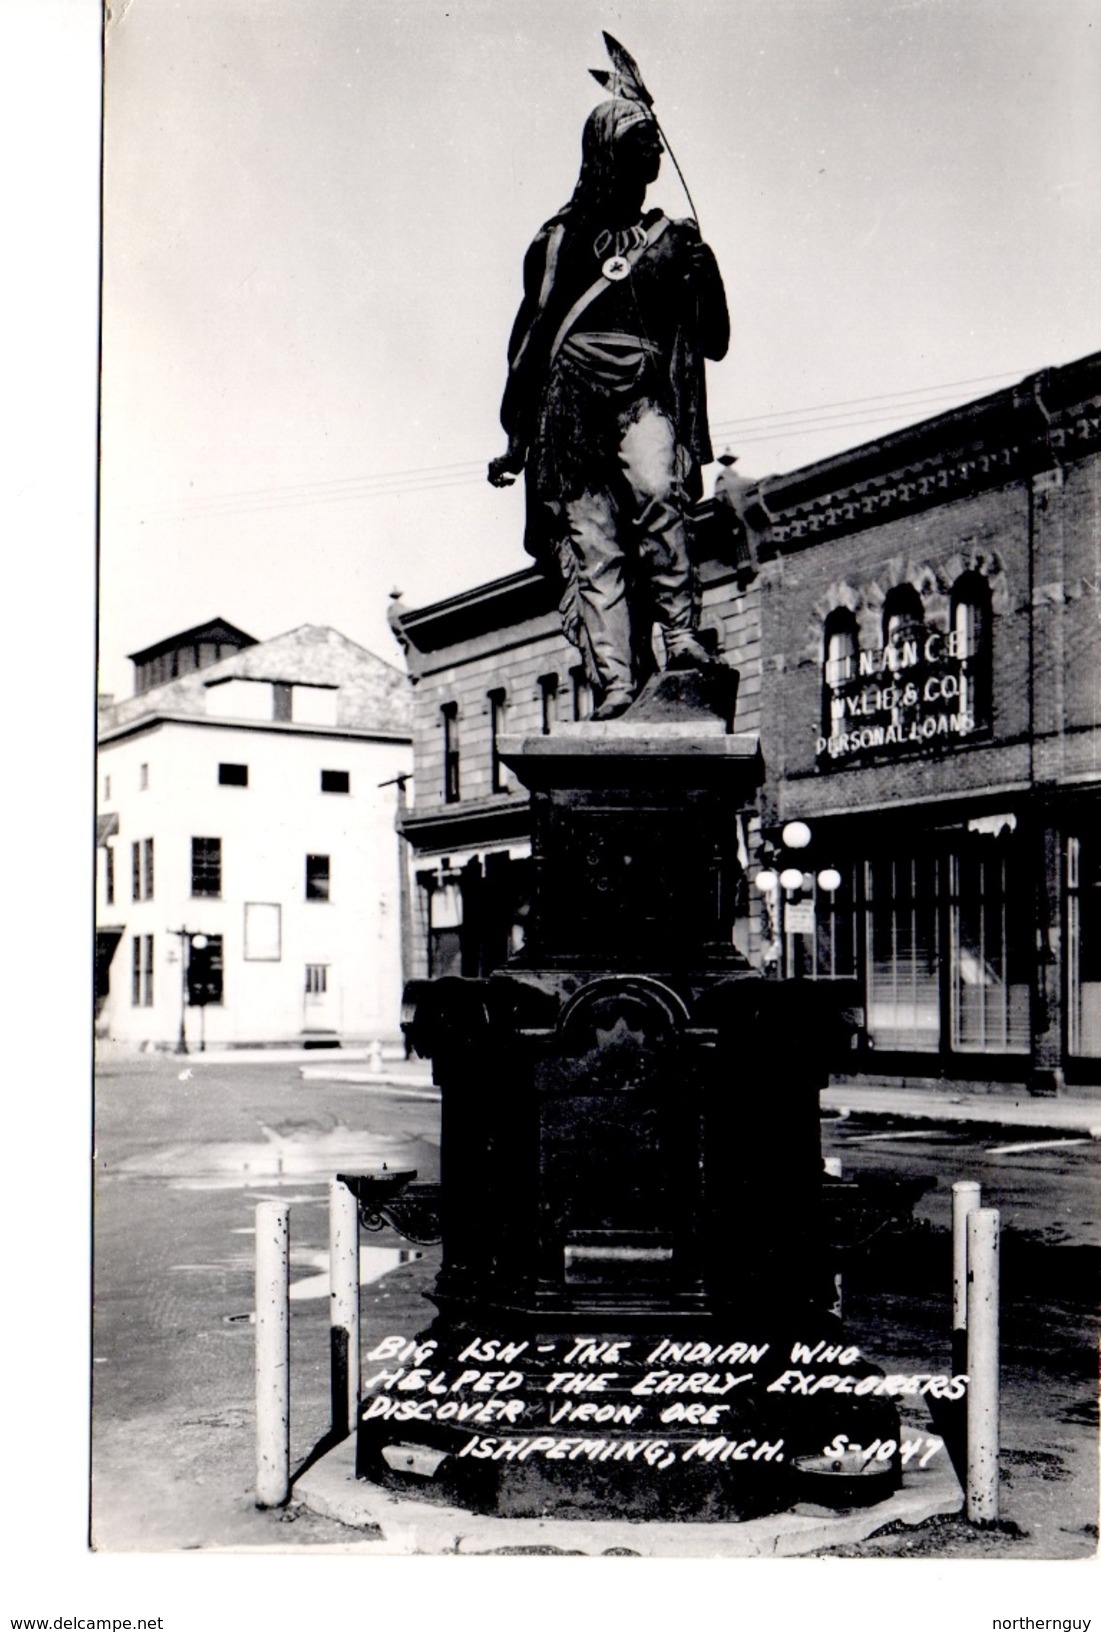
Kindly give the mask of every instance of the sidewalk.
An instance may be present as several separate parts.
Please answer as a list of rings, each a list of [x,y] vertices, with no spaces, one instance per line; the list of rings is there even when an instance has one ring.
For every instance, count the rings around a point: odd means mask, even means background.
[[[1084,1096],[1063,1096],[1037,1099],[1011,1088],[989,1093],[957,1093],[950,1090],[906,1088],[885,1084],[845,1084],[828,1087],[819,1097],[822,1112],[878,1119],[911,1121],[937,1125],[961,1123],[990,1127],[1011,1127],[1055,1136],[1075,1134],[1101,1139],[1101,1100]]]
[[[248,1047],[208,1047],[202,1050],[192,1042],[185,1057],[189,1066],[277,1064],[297,1063],[309,1069],[309,1077],[339,1081],[365,1081],[431,1087],[431,1062],[405,1058],[400,1052],[383,1047],[380,1068],[378,1051],[368,1043],[332,1048],[305,1047],[300,1044]],[[156,1059],[172,1060],[180,1057],[170,1048],[144,1048],[97,1038],[94,1045],[95,1062],[101,1065]]]

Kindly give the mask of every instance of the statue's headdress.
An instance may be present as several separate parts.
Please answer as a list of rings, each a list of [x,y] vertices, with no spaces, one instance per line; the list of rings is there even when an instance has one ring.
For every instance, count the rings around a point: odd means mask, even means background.
[[[596,113],[607,107],[625,103],[636,109],[631,122],[647,117],[653,119],[682,185],[693,215],[698,223],[698,216],[682,172],[666,136],[652,111],[654,99],[646,87],[637,63],[631,54],[613,37],[603,30],[603,38],[613,71],[589,69],[591,76],[609,92],[614,101],[610,104],[601,104]],[[627,124],[620,124],[616,132],[620,133]],[[584,144],[583,140],[583,171],[584,175]]]
[[[638,103],[648,110],[652,109],[654,99],[645,87],[637,63],[621,44],[605,31],[603,35],[606,48],[613,65],[613,72],[602,70],[589,70],[592,77],[608,91],[612,97]]]
[[[614,146],[625,132],[641,122],[656,123],[646,107],[637,101],[616,96],[597,105],[588,116],[582,133],[580,173],[569,206],[570,210],[582,212],[598,209],[612,188],[614,177]]]

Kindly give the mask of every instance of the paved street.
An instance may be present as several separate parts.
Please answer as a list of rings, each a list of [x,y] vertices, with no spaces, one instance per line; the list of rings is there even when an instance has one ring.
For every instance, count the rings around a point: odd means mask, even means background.
[[[95,1207],[94,1530],[98,1546],[111,1550],[312,1545],[356,1540],[346,1528],[292,1505],[286,1514],[258,1512],[253,1503],[253,1227],[256,1202],[271,1198],[291,1203],[292,1281],[292,1468],[308,1458],[329,1427],[327,1185],[331,1172],[386,1163],[438,1178],[438,1103],[421,1089],[406,1093],[345,1081],[303,1080],[299,1062],[221,1063],[199,1057],[146,1056],[103,1064],[97,1086],[98,1176]],[[885,1235],[849,1253],[845,1263],[845,1311],[854,1339],[890,1371],[950,1369],[951,1276],[947,1228],[953,1179],[978,1179],[1003,1220],[1003,1513],[1010,1530],[983,1537],[954,1522],[931,1525],[928,1534],[868,1541],[855,1550],[867,1554],[902,1550],[1042,1557],[1078,1557],[1096,1547],[1096,1393],[1091,1316],[1099,1251],[1095,1198],[1100,1145],[1088,1140],[1022,1151],[1001,1148],[1036,1140],[1013,1129],[922,1130],[852,1117],[824,1123],[824,1152],[841,1159],[845,1174],[881,1173],[935,1180],[916,1208],[924,1227],[902,1238]],[[437,1256],[384,1234],[362,1242],[364,1339],[423,1326]]]
[[[960,1179],[980,1182],[984,1207],[998,1208],[1001,1218],[1001,1519],[1026,1534],[989,1537],[960,1524],[934,1523],[927,1538],[898,1535],[854,1549],[864,1557],[907,1550],[1045,1558],[1086,1556],[1097,1548],[1098,1471],[1095,1307],[1101,1258],[1097,1202],[1101,1142],[1080,1138],[1058,1139],[1014,1128],[955,1124],[939,1130],[852,1118],[823,1122],[823,1154],[840,1158],[845,1175],[883,1174],[935,1181],[914,1209],[925,1229],[902,1239],[887,1236],[848,1256],[844,1284],[846,1320],[855,1339],[889,1371],[949,1369],[951,1354],[951,1185]]]
[[[147,1056],[100,1070],[97,1088],[98,1173],[94,1222],[95,1275],[93,1477],[93,1530],[99,1547],[149,1549],[292,1544],[349,1539],[346,1529],[315,1517],[259,1513],[254,1505],[253,1243],[255,1207],[267,1198],[291,1205],[291,1467],[302,1462],[329,1428],[327,1192],[331,1172],[379,1165],[412,1166],[425,1178],[438,1178],[438,1107],[433,1099],[400,1097],[336,1084],[303,1083],[297,1063],[221,1066],[192,1058]],[[400,1298],[406,1245],[389,1235],[364,1254],[366,1274],[392,1271],[377,1296],[380,1310]]]

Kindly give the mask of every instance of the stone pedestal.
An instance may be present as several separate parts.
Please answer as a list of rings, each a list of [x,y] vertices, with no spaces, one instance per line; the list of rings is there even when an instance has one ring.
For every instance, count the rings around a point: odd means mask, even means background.
[[[818,1102],[829,1023],[816,987],[765,980],[732,947],[735,891],[740,880],[736,815],[751,802],[763,770],[757,738],[731,734],[734,676],[662,676],[623,719],[501,744],[502,757],[532,794],[534,894],[524,951],[486,980],[444,978],[408,988],[406,1031],[418,1053],[431,1057],[442,1096],[441,1203],[443,1262],[433,1296],[441,1315],[426,1334],[443,1396],[462,1367],[478,1369],[488,1340],[516,1345],[524,1409],[491,1427],[417,1418],[417,1441],[448,1457],[449,1492],[506,1512],[611,1511],[725,1517],[764,1511],[787,1499],[794,1447],[820,1452],[839,1419],[835,1396],[799,1402],[769,1388],[797,1343],[839,1342],[832,1276],[822,1254]],[[360,1444],[360,1472],[384,1479],[410,1435],[368,1397]],[[481,1460],[470,1435],[581,1435],[576,1454]],[[626,1477],[618,1454],[590,1449],[592,1432],[614,1447],[656,1437],[673,1447],[661,1479]],[[724,1437],[714,1465],[692,1447],[702,1437]],[[888,1402],[869,1402],[864,1417],[894,1418]],[[648,1386],[654,1369],[681,1383]],[[574,1418],[561,1402],[593,1406]],[[759,1444],[786,1448],[752,1458]],[[575,1372],[592,1384],[554,1381]]]

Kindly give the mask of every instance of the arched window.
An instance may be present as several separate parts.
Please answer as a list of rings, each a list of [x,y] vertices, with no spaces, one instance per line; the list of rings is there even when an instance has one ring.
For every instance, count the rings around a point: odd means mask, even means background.
[[[822,733],[827,738],[839,729],[844,710],[843,694],[847,684],[857,677],[858,630],[855,615],[847,608],[836,608],[825,619],[823,634],[824,662],[823,666]]]
[[[917,652],[912,650],[916,641],[920,642],[924,627],[924,612],[920,596],[912,584],[902,584],[891,589],[884,600],[882,630],[884,648],[896,653],[900,665],[917,661]]]
[[[991,623],[991,600],[989,582],[979,573],[970,570],[956,580],[951,593],[950,622],[953,652],[960,661],[960,712],[971,716],[976,726],[989,724],[991,692],[991,662],[990,645]]]

